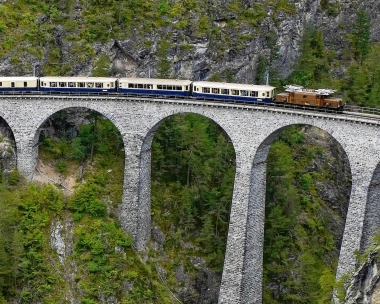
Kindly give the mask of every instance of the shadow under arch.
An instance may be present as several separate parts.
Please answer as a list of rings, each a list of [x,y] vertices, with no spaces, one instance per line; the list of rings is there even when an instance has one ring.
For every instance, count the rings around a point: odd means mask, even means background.
[[[5,118],[4,119],[0,112],[0,132],[1,136],[0,145],[0,177],[4,171],[6,175],[11,171],[17,168],[17,152],[18,148],[17,145],[18,141],[16,141],[15,135],[11,127]]]
[[[156,134],[161,132],[160,128],[164,124],[168,131],[172,130],[171,127],[176,126],[178,121],[182,121],[184,126],[187,122],[188,126],[192,123],[188,122],[193,118],[195,122],[205,122],[213,128],[217,128],[218,132],[223,133],[226,137],[228,148],[235,150],[233,144],[230,140],[227,133],[224,128],[213,119],[202,114],[191,112],[182,112],[178,113],[174,113],[161,118],[149,131],[144,139],[141,151],[141,155],[140,159],[145,166],[141,166],[141,174],[146,177],[142,179],[145,186],[140,186],[140,195],[142,195],[141,199],[147,203],[146,212],[140,212],[140,216],[139,223],[145,226],[147,222],[151,223],[152,219],[150,210],[154,205],[151,199],[151,190],[155,187],[152,185],[154,174],[151,170],[154,163],[154,160],[151,153],[153,149],[152,144],[155,139]],[[230,191],[231,189],[231,196],[228,208],[228,214],[230,211],[230,205],[232,200],[233,180],[231,180]],[[147,240],[150,238],[151,230],[147,229],[147,234],[144,238]],[[185,176],[184,181],[180,182],[185,189],[186,186],[186,178]],[[210,152],[204,151],[204,154],[209,155],[204,158],[209,158]],[[226,246],[228,227],[228,222],[225,241]],[[144,230],[142,226],[138,226],[137,230]],[[152,231],[156,231],[157,221]],[[203,136],[201,130],[199,136]],[[235,168],[233,168],[233,174],[235,174]],[[170,124],[169,128],[165,123]],[[196,228],[200,230],[201,226]],[[172,132],[171,136],[175,136]],[[148,217],[144,217],[144,215],[148,215]],[[203,291],[207,293],[207,289]],[[168,136],[171,133],[167,132]],[[176,226],[176,225],[173,221],[173,225]],[[217,296],[215,300],[217,302]]]
[[[114,119],[114,117],[105,111],[101,108],[95,106],[97,105],[89,103],[86,107],[84,106],[65,106],[55,109],[50,113],[46,116],[40,117],[35,127],[35,129],[31,135],[31,138],[33,138],[33,152],[36,160],[38,156],[38,143],[40,135],[41,128],[47,120],[60,112],[71,109],[82,109],[86,111],[92,111],[99,114],[109,120],[117,129],[120,134],[122,129],[119,125],[118,121]],[[124,148],[126,145],[123,137],[123,142]]]
[[[116,130],[111,134],[120,134],[116,136],[123,140],[119,145],[120,140],[112,140],[119,143],[114,147],[124,149],[125,144],[120,131],[117,125],[105,115],[95,109],[88,107],[69,106],[55,111],[47,117],[43,117],[35,130],[32,147],[35,161],[33,173],[31,179],[40,180],[44,180],[48,177],[38,165],[38,161],[39,147],[45,138],[50,138],[65,139],[69,143],[65,146],[60,146],[61,153],[67,153],[64,155],[54,155],[66,169],[66,160],[73,158],[81,163],[81,174],[83,174],[84,162],[87,159],[91,159],[96,151],[97,147],[101,147],[95,133],[99,133],[99,127],[108,130],[110,122]],[[72,140],[80,135],[82,125],[93,124],[93,131],[87,131],[93,133],[86,137],[92,140],[91,148],[86,147],[82,160],[71,153],[73,148]],[[84,147],[89,145],[82,142],[80,146]],[[107,150],[107,146],[112,144],[108,143],[102,148]],[[62,184],[63,189],[69,190]],[[105,134],[103,130],[103,136],[109,136]],[[67,151],[71,151],[69,156]],[[64,161],[62,163],[62,156]],[[34,176],[36,172],[37,177]],[[124,169],[124,161],[123,166]]]
[[[376,167],[373,173],[369,188],[366,205],[364,219],[362,236],[360,244],[360,251],[363,252],[370,247],[375,244],[374,239],[373,241],[374,236],[379,235],[380,231],[380,204],[379,206],[380,198],[380,162]]]
[[[333,145],[339,159],[343,159],[344,165],[351,177],[351,170],[347,154],[338,140],[326,130],[324,130],[316,126],[304,124],[290,124],[277,129],[268,136],[262,142],[256,152],[252,166],[251,175],[250,198],[247,222],[245,249],[245,256],[243,264],[243,274],[241,296],[242,294],[242,303],[262,303],[262,285],[264,242],[265,231],[264,231],[266,199],[267,175],[267,164],[269,151],[276,138],[291,126],[301,126],[305,128],[315,129],[324,134],[328,141],[330,146]],[[340,248],[342,242],[345,222],[348,209],[349,199],[349,195],[346,201],[339,211],[345,220],[341,224],[340,234],[335,244]],[[336,181],[340,180],[337,174]]]

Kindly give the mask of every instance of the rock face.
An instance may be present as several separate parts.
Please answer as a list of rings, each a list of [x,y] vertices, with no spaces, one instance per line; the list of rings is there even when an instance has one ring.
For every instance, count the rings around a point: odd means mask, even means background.
[[[366,262],[362,264],[358,271],[354,275],[353,279],[350,284],[350,286],[347,291],[347,294],[345,302],[347,304],[373,304],[380,303],[380,267],[379,256],[378,252],[374,252],[370,254]]]
[[[100,43],[96,42],[91,44],[94,55],[81,62],[76,62],[67,74],[74,75],[90,76],[99,56],[105,54],[110,61],[109,74],[115,76],[157,77],[159,75],[160,61],[165,60],[169,63],[169,73],[171,77],[199,80],[207,79],[216,74],[221,75],[223,80],[230,80],[246,83],[255,83],[257,79],[258,68],[258,63],[264,59],[266,67],[273,68],[283,76],[290,74],[300,53],[300,43],[307,27],[319,28],[323,33],[325,44],[336,52],[336,59],[341,60],[344,47],[348,45],[347,35],[351,30],[359,9],[365,9],[371,18],[371,41],[379,41],[380,29],[378,13],[380,2],[374,0],[358,1],[336,0],[315,0],[279,1],[260,1],[244,0],[239,2],[245,12],[250,14],[244,22],[237,21],[239,16],[230,7],[233,1],[218,0],[211,3],[199,3],[200,10],[190,10],[186,16],[169,17],[165,24],[145,32],[137,27],[126,32],[123,39]],[[72,40],[66,38],[73,34],[60,25],[56,25],[52,33],[56,46],[59,50],[61,63],[75,62],[75,55],[69,52],[73,46]],[[26,67],[11,63],[11,56],[1,61],[0,70],[1,75],[21,75]],[[32,55],[26,55],[36,66],[37,75],[44,75],[49,72],[43,70],[43,65],[49,64],[49,49],[47,48],[38,63]],[[85,17],[81,14],[85,5],[78,0],[72,16],[74,21]],[[162,40],[167,41],[167,48],[164,55],[160,52]],[[207,30],[202,31],[198,28],[203,18],[205,17]],[[182,28],[177,25],[185,17],[187,25]],[[44,23],[48,20],[47,16],[38,22]],[[226,77],[228,73],[232,78]]]

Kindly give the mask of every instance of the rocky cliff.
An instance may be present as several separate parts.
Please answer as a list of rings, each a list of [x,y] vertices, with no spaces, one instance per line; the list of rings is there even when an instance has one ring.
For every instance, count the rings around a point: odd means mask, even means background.
[[[3,1],[1,14],[10,18],[19,11],[28,11],[28,19],[21,17],[18,23],[10,22],[2,28],[4,45],[1,54],[0,74],[15,75],[30,74],[34,66],[38,75],[96,75],[100,72],[110,75],[123,76],[155,77],[159,76],[195,79],[216,79],[248,83],[263,81],[263,74],[269,69],[285,77],[290,74],[300,54],[300,43],[307,27],[322,29],[325,45],[335,52],[334,58],[337,62],[334,72],[339,73],[344,70],[344,50],[348,45],[347,34],[351,31],[358,9],[365,9],[371,18],[371,41],[378,41],[380,28],[377,11],[380,5],[379,1],[349,1],[317,0],[282,1],[220,0],[209,2],[165,0],[127,3],[110,1],[105,5],[98,1],[60,1],[54,5],[48,2],[27,1],[32,5],[15,4],[9,1]],[[31,29],[29,35],[21,31]],[[14,34],[12,40],[6,37]]]

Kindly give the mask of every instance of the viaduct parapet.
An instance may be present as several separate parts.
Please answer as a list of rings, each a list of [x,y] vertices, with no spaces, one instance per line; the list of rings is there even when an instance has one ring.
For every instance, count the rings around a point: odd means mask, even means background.
[[[61,110],[73,107],[82,107],[97,111],[112,121],[122,135],[125,148],[125,160],[123,196],[120,219],[123,229],[131,233],[136,247],[140,250],[145,247],[150,237],[150,171],[151,145],[155,132],[163,121],[170,116],[180,113],[196,113],[212,119],[223,128],[232,141],[236,154],[236,170],[225,260],[219,299],[219,303],[237,304],[262,303],[263,240],[264,234],[266,175],[266,162],[269,148],[276,135],[289,125],[300,124],[312,125],[326,131],[342,146],[349,160],[352,177],[352,188],[337,273],[338,277],[347,272],[354,270],[356,261],[354,252],[369,244],[371,235],[380,227],[380,212],[378,194],[370,191],[380,178],[378,165],[380,160],[380,126],[378,120],[367,118],[351,118],[345,115],[262,107],[258,106],[246,108],[242,105],[222,105],[190,100],[176,100],[112,97],[66,96],[1,96],[0,101],[0,116],[8,123],[14,134],[17,150],[17,164],[21,173],[30,178],[34,172],[38,150],[39,127],[53,114]]]

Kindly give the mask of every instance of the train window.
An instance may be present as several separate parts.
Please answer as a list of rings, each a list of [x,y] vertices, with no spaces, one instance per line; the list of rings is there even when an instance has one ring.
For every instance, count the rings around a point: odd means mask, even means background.
[[[240,93],[241,96],[248,96],[248,91],[244,90],[241,90]]]
[[[229,95],[229,89],[221,89],[221,94],[228,95]]]
[[[188,87],[187,85],[185,90],[189,91],[187,90],[189,90],[189,85]]]
[[[265,93],[263,91],[262,96],[265,97]]]
[[[159,90],[163,89],[163,86],[162,85],[157,85],[157,89],[161,89]]]
[[[27,87],[27,82],[24,82],[24,87]]]
[[[219,94],[219,89],[217,88],[213,88],[212,91],[212,93],[217,94]]]
[[[93,84],[94,83],[90,82],[88,83],[87,84],[88,89],[89,88],[93,88]]]
[[[110,85],[111,84],[107,83],[107,87],[110,87]]]
[[[77,83],[78,87],[82,87],[81,88],[85,87],[85,83],[83,82],[79,82]]]
[[[128,84],[128,88],[134,88],[134,85],[130,83]],[[121,87],[121,84],[120,85]]]
[[[250,96],[253,97],[258,97],[258,92],[256,91],[251,91],[251,92]]]
[[[182,90],[182,86],[175,86],[175,90]]]
[[[173,86],[171,85],[167,85],[167,90],[173,90]]]
[[[137,88],[143,88],[143,84],[139,84],[138,83]]]
[[[269,94],[271,92],[267,92],[267,97],[270,97]]]
[[[202,89],[203,94],[204,93],[210,93],[210,88],[204,87]]]
[[[103,88],[103,83],[97,82],[96,84],[95,82],[95,87],[98,88]]]
[[[67,83],[65,82],[59,82],[59,87],[67,87]]]
[[[55,82],[50,82],[50,87],[57,87],[57,83]]]
[[[2,82],[0,82],[0,86],[2,86]]]
[[[111,82],[111,87],[114,87],[114,82]]]
[[[69,87],[76,87],[76,83],[74,82],[70,82],[68,83]]]
[[[11,82],[11,87],[15,87],[15,82]]]
[[[239,95],[239,90],[231,90],[231,94],[234,95]]]

